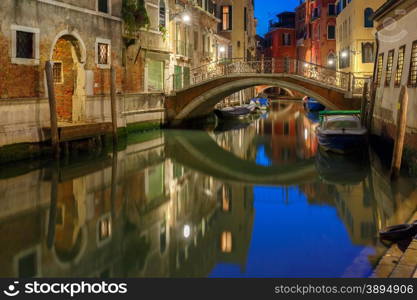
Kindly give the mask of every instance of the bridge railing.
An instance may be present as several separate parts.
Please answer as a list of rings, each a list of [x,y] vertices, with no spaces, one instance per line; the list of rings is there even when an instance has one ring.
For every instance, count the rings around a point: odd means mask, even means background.
[[[280,58],[276,59],[272,58],[260,60],[250,61],[240,58],[235,59],[226,59],[208,64],[197,68],[190,71],[190,74],[187,73],[187,81],[180,85],[176,84],[174,87],[174,91],[193,86],[205,81],[229,75],[244,74],[290,74],[300,76],[304,78],[341,89],[347,92],[352,92],[352,94],[361,94],[366,78],[356,78],[350,73],[342,72],[326,67],[303,61],[289,58]],[[174,75],[174,82],[182,82],[185,77],[182,73]]]

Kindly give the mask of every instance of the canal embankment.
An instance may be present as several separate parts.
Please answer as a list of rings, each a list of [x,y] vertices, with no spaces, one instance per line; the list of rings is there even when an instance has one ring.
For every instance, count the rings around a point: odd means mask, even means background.
[[[26,99],[0,100],[0,111],[1,115],[0,124],[0,164],[27,159],[39,158],[51,155],[50,134],[50,127],[48,99],[38,98],[36,99]],[[165,123],[165,110],[164,105],[165,95],[160,93],[148,94],[132,94],[118,95],[116,109],[118,129],[117,134],[123,140],[129,133],[146,131],[159,128]],[[111,118],[110,99],[106,96],[87,97],[85,121],[79,124],[88,125],[110,124]],[[95,148],[109,139],[110,132],[102,131],[81,133],[81,138],[65,142],[79,145],[75,147],[88,148]],[[103,136],[102,140],[96,141],[98,136]]]
[[[402,245],[401,243],[392,245],[385,254],[380,261],[377,266],[372,276],[374,278],[417,278],[417,236],[408,244],[409,241],[406,241],[407,246]],[[417,220],[417,211],[409,221],[411,223]]]

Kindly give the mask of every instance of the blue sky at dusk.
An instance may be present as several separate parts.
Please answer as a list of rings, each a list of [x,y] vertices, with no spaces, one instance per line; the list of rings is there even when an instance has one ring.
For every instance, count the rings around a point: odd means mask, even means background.
[[[268,26],[269,20],[273,18],[277,13],[288,10],[292,11],[299,4],[300,0],[255,0],[255,14],[258,19],[258,26],[257,31],[259,35],[263,36],[268,30]]]

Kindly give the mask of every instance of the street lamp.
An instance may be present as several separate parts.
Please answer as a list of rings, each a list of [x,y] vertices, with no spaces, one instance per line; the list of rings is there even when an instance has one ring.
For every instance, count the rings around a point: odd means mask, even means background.
[[[189,23],[191,20],[191,16],[189,12],[187,11],[183,11],[175,14],[170,15],[170,20],[172,20],[180,16],[181,16],[181,20],[185,23]]]
[[[185,23],[189,23],[191,21],[191,17],[188,13],[184,13],[182,17],[182,21]]]

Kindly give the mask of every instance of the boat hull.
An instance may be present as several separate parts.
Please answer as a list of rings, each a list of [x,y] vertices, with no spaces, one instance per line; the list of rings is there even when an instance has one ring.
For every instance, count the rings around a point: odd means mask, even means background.
[[[344,134],[327,134],[319,132],[317,134],[319,144],[324,150],[339,153],[349,153],[359,151],[363,149],[367,144],[368,140],[366,135]]]
[[[232,110],[215,110],[214,112],[217,117],[221,119],[236,119],[248,117],[251,113],[251,110],[247,108],[243,107],[239,107]]]
[[[306,106],[308,110],[312,112],[316,112],[321,111],[325,109],[325,106],[318,102],[312,101],[307,101]]]

